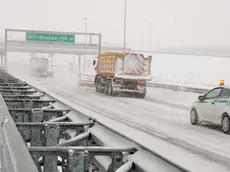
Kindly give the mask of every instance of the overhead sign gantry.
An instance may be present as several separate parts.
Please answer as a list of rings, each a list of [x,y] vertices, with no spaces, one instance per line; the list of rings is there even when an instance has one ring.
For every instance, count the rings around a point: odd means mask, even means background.
[[[4,66],[7,68],[7,52],[18,52],[41,53],[65,54],[76,54],[80,56],[84,54],[87,48],[87,55],[99,55],[101,51],[101,34],[93,33],[83,33],[67,32],[51,31],[31,30],[9,29],[5,29],[5,62]]]

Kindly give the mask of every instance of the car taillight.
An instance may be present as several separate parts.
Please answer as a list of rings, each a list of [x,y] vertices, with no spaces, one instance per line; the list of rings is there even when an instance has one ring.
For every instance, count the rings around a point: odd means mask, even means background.
[[[143,81],[137,80],[137,84],[140,85],[145,85],[145,82],[147,81]]]

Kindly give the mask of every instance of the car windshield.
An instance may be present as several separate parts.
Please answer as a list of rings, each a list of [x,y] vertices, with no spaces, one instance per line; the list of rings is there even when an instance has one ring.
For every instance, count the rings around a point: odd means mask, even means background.
[[[214,98],[218,98],[219,97],[222,90],[222,88],[217,88],[213,90],[212,90],[205,95],[206,100],[207,99]]]

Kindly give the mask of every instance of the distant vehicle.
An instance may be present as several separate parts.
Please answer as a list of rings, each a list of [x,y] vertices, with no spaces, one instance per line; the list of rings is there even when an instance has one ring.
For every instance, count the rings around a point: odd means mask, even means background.
[[[54,67],[55,66],[51,65],[48,67],[47,76],[53,76],[54,74],[54,70],[53,69]]]
[[[192,105],[190,113],[190,120],[192,125],[200,124],[200,123],[204,122],[213,124],[221,126],[224,133],[230,133],[230,87],[223,86],[219,86],[210,90],[204,94],[199,96],[197,101],[195,101]]]
[[[100,57],[96,58],[93,63],[95,67],[96,72],[95,79],[94,84],[95,82],[96,91],[100,93],[104,93],[108,95],[113,96],[117,92],[133,93],[136,97],[145,98],[147,89],[146,85],[146,81],[151,80],[151,64],[152,56],[146,57],[145,58],[142,54],[128,53],[127,54],[121,53],[110,52],[100,53]]]
[[[49,60],[46,58],[44,58],[32,57],[30,61],[30,71],[32,75],[45,76],[47,76],[49,67]]]

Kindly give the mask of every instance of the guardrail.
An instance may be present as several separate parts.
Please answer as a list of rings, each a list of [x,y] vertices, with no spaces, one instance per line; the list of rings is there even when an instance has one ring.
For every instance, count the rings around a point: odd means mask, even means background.
[[[148,82],[147,85],[147,86],[152,87],[167,89],[175,90],[176,91],[180,91],[189,92],[198,93],[202,94],[209,90],[210,89],[204,88],[198,88],[189,86],[185,86],[173,85],[168,84],[152,83]]]
[[[40,90],[28,84],[23,82],[3,71],[0,71],[0,91],[1,113],[0,117],[1,123],[0,131],[1,137],[1,146],[0,151],[2,172],[56,172],[60,171],[67,172],[115,172],[142,172],[163,171],[168,172],[174,171],[181,172],[188,171],[174,163],[165,157],[149,150],[136,142],[124,137],[112,129],[80,112],[70,107],[51,96],[46,94]],[[136,158],[143,161],[132,161]],[[148,164],[147,167],[142,164]]]

